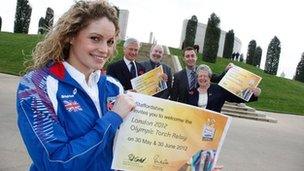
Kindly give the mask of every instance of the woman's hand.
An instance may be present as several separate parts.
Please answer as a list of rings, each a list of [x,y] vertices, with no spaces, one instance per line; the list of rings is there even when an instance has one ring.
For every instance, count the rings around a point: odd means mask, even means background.
[[[261,91],[261,90],[258,86],[257,88],[253,88],[252,91],[255,97],[258,97],[260,95]]]
[[[164,72],[161,76],[160,74],[161,79],[166,82],[167,82],[168,78],[168,77]]]
[[[233,63],[229,63],[226,67],[225,69],[226,73],[230,68],[232,68],[234,64]]]
[[[135,107],[135,102],[132,96],[128,94],[122,94],[118,95],[113,107],[112,110],[114,112],[121,116],[123,118],[125,118]]]

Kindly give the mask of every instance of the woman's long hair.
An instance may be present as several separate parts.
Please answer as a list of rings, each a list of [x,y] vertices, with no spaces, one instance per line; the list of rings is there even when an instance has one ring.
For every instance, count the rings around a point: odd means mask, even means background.
[[[77,35],[79,31],[80,31],[89,25],[91,21],[99,19],[105,17],[109,19],[113,23],[115,27],[115,31],[116,39],[118,38],[119,31],[118,18],[116,9],[105,1],[99,1],[79,1],[75,4],[64,14],[59,19],[53,28],[48,32],[43,40],[37,44],[32,54],[32,58],[30,62],[31,63],[27,70],[39,69],[47,65],[50,61],[57,62],[65,60],[69,57],[70,43],[71,38]],[[113,48],[116,49],[116,47]]]

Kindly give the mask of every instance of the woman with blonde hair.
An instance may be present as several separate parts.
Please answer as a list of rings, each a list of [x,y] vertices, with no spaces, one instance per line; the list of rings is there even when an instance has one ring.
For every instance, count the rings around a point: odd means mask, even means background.
[[[33,163],[30,167],[30,171],[55,170],[91,170],[111,170],[111,164],[113,156],[113,140],[116,132],[123,120],[135,106],[133,98],[123,93],[122,85],[112,78],[102,74],[100,70],[114,53],[119,31],[116,9],[104,1],[78,1],[63,15],[40,43],[38,43],[33,53],[33,60],[28,72],[21,80],[17,92],[17,99],[18,125],[22,137]]]

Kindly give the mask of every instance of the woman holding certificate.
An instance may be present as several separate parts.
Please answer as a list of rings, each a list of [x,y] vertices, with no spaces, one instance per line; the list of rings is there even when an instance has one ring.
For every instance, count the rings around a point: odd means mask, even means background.
[[[58,21],[54,27],[36,47],[33,53],[33,64],[27,74],[21,80],[17,92],[17,100],[18,124],[21,135],[33,163],[29,170],[34,171],[61,171],[65,170],[82,171],[110,171],[113,157],[113,145],[114,137],[123,120],[135,106],[134,99],[128,95],[122,94],[123,90],[122,85],[116,80],[101,73],[101,69],[114,53],[119,32],[118,20],[116,10],[105,1],[77,1]]]
[[[218,112],[220,112],[225,102],[226,101],[240,103],[245,103],[246,101],[229,92],[223,88],[216,84],[210,83],[210,79],[212,75],[212,71],[209,67],[209,66],[203,64],[199,66],[198,67],[196,71],[198,83],[198,88],[192,89],[187,98],[187,103],[192,105],[197,106]],[[250,99],[249,101],[256,101],[261,92],[261,89],[257,87],[252,89],[253,95]]]

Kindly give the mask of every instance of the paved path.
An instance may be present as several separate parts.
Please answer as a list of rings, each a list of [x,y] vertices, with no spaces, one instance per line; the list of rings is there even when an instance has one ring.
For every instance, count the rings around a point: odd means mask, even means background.
[[[233,118],[232,123],[223,146],[218,163],[224,165],[224,171],[283,171],[289,170],[296,171],[304,171],[304,117],[300,116],[268,113],[266,114],[279,120],[277,124],[272,123],[262,122],[237,118]],[[12,171],[27,170],[30,163],[30,161],[18,131],[16,123],[15,98],[15,93],[19,77],[11,76],[4,74],[0,74],[0,160],[0,171]]]
[[[272,123],[250,120],[239,118],[233,118],[232,123],[226,138],[219,158],[219,164],[223,164],[228,171],[292,171],[304,171],[304,116],[299,116],[283,114],[278,114],[263,112],[266,115],[277,119],[279,123]]]
[[[0,171],[17,171],[28,170],[28,168],[30,161],[20,136],[17,126],[16,122],[15,97],[17,84],[19,80],[19,77],[2,74],[0,72]]]

